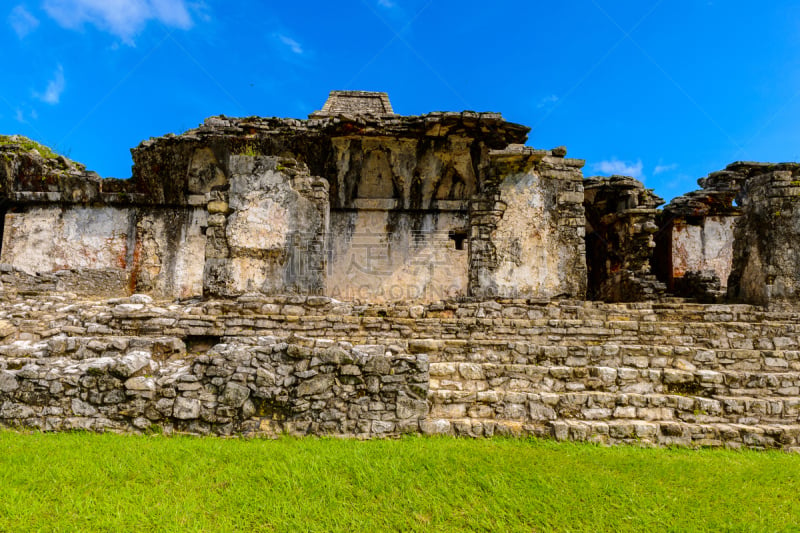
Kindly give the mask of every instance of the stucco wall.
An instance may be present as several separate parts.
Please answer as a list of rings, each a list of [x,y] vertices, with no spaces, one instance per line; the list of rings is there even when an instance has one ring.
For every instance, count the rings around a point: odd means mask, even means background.
[[[204,279],[206,293],[228,295],[255,291],[270,294],[293,292],[318,293],[324,291],[324,246],[328,228],[327,183],[322,179],[309,176],[306,168],[287,168],[281,158],[256,156],[234,155],[229,160],[229,189],[224,200],[208,203],[209,216],[215,218],[213,231],[219,234],[213,255],[207,258]]]
[[[132,285],[138,292],[150,292],[159,297],[181,299],[202,296],[206,241],[207,211],[203,208],[176,208],[174,209],[149,209],[141,211],[137,217],[134,262],[131,269]]]
[[[674,278],[680,278],[686,273],[692,271],[713,271],[718,275],[722,289],[727,288],[727,283],[732,267],[734,232],[736,217],[716,216],[710,216],[702,219],[701,224],[693,225],[675,222],[672,227],[672,274]]]
[[[400,301],[418,301],[425,302],[451,299],[466,296],[468,288],[468,251],[465,240],[466,231],[462,229],[461,249],[456,249],[456,241],[449,235],[453,228],[467,228],[466,216],[456,212],[432,213],[414,213],[379,210],[335,211],[331,213],[330,252],[326,294],[339,299],[356,299],[373,302]]]
[[[52,206],[43,207],[31,207],[20,212],[6,213],[0,262],[12,265],[28,273],[47,272],[69,269],[126,269],[131,258],[132,228],[134,211],[130,209],[111,207]]]

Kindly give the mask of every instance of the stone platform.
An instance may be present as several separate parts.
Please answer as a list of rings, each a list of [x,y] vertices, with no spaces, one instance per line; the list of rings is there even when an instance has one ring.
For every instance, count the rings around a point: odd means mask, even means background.
[[[12,290],[0,292],[0,425],[54,431],[76,429],[128,432],[156,431],[227,435],[326,434],[363,438],[415,433],[475,436],[524,435],[606,443],[800,449],[800,309],[774,310],[747,305],[702,305],[674,299],[643,303],[615,304],[567,300],[554,301],[516,300],[468,301],[422,305],[344,303],[325,297],[244,295],[235,299],[167,302],[140,295],[119,299],[83,299],[69,294]]]

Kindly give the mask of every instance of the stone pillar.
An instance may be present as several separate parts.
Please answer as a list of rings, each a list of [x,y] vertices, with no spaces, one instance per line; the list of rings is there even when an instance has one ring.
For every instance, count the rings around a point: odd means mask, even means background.
[[[772,170],[748,179],[744,185],[739,197],[743,213],[736,225],[734,233],[733,268],[729,279],[728,297],[748,303],[767,305],[777,303],[795,303],[800,301],[800,164],[789,163],[771,166]]]
[[[470,296],[484,298],[583,298],[586,286],[586,271],[583,243],[584,220],[583,215],[582,160],[564,159],[567,150],[560,148],[550,152],[512,144],[507,149],[490,151],[487,175],[480,192],[470,203]]]
[[[586,249],[589,284],[588,298],[612,302],[649,300],[665,292],[665,286],[655,278],[651,271],[651,259],[655,245],[653,236],[658,230],[656,223],[656,207],[664,201],[644,187],[642,183],[632,177],[612,176],[608,178],[598,177],[589,178],[584,181],[586,222]]]
[[[325,241],[328,230],[329,211],[327,179],[310,176],[305,165],[294,160],[270,156],[233,155],[229,160],[230,186],[229,191],[211,191],[216,194],[208,204],[208,235],[204,281],[204,294],[230,296],[250,292],[273,294],[297,293],[306,294],[323,294],[325,284]]]

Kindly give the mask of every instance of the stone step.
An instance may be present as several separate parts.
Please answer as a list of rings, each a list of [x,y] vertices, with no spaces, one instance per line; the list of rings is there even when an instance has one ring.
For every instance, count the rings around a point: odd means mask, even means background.
[[[781,448],[787,451],[800,452],[800,424],[766,424],[756,425],[691,423],[679,421],[645,421],[637,420],[615,421],[588,421],[566,418],[553,421],[525,423],[503,420],[462,418],[445,419],[430,417],[421,423],[422,432],[430,434],[450,434],[475,437],[499,435],[532,436],[543,438],[553,438],[560,441],[585,441],[606,444],[631,444],[645,446],[669,446],[751,448]]]
[[[746,425],[799,423],[800,419],[800,397],[766,398],[723,396],[708,397],[661,394],[633,394],[598,392],[572,392],[556,393],[532,391],[528,392],[513,392],[490,390],[471,392],[443,390],[431,388],[428,394],[428,400],[431,406],[429,416],[435,418],[486,418],[527,422],[539,422],[568,418],[587,421],[632,420],[660,420],[681,421],[689,423],[732,423]]]
[[[596,366],[577,367],[484,363],[447,363],[435,362],[430,364],[431,386],[438,389],[464,391],[480,391],[489,388],[496,391],[525,392],[532,390],[540,392],[565,392],[596,391],[647,394],[654,393],[690,394],[701,396],[726,395],[736,396],[747,395],[757,397],[783,397],[800,395],[800,372],[768,372],[693,370],[686,370],[671,368],[660,369]]]
[[[87,324],[99,323],[117,333],[133,331],[144,334],[169,328],[185,330],[202,329],[230,330],[222,334],[284,328],[289,324],[292,328],[305,327],[320,330],[337,328],[350,331],[372,330],[414,332],[421,336],[433,333],[465,337],[495,339],[510,336],[535,338],[551,335],[567,335],[574,340],[643,338],[648,335],[665,337],[696,336],[717,339],[728,334],[746,334],[752,338],[769,338],[778,335],[800,335],[800,316],[796,313],[737,313],[726,311],[729,307],[699,306],[697,311],[686,310],[680,314],[667,315],[655,313],[643,315],[630,310],[585,309],[586,316],[578,318],[549,316],[539,308],[529,309],[510,307],[503,308],[504,316],[497,318],[480,318],[463,316],[418,318],[393,316],[383,309],[383,315],[367,316],[352,309],[345,313],[328,314],[313,306],[307,309],[290,304],[276,305],[279,310],[290,310],[294,314],[238,312],[215,310],[213,314],[193,314],[172,305],[164,306],[137,304],[92,305],[83,303],[58,307],[43,312],[28,310],[0,312],[0,317],[16,323],[27,322],[31,329],[49,329],[66,326],[76,326],[75,319]],[[506,312],[517,308],[524,316]],[[378,313],[382,309],[366,308],[370,312]]]
[[[484,363],[576,367],[627,367],[643,369],[659,369],[674,368],[683,370],[742,371],[755,372],[759,371],[776,372],[800,371],[800,350],[763,350],[691,347],[687,346],[610,344],[589,346],[533,345],[523,342],[484,342],[454,343],[442,342],[428,346],[426,352],[416,347],[419,341],[409,341],[408,350],[417,353],[429,353],[433,363],[463,363],[477,361]]]
[[[183,340],[177,337],[165,336],[83,336],[74,337],[57,336],[37,341],[27,340],[20,340],[0,345],[0,366],[4,363],[9,364],[27,360],[53,358],[63,358],[80,360],[97,357],[112,357],[119,356],[130,350],[144,350],[152,353],[155,359],[159,360],[177,356],[181,357],[186,355],[186,346]]]

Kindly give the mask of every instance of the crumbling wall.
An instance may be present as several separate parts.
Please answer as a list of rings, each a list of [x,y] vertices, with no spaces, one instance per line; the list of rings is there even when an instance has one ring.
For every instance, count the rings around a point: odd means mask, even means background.
[[[328,183],[323,179],[312,177],[304,166],[284,158],[239,155],[231,157],[228,164],[230,189],[217,200],[208,203],[209,226],[215,232],[214,255],[206,260],[204,279],[206,293],[210,295],[228,295],[254,291],[269,294],[300,292],[318,294],[325,290],[325,240],[328,230]]]
[[[4,359],[0,374],[0,424],[49,431],[82,429],[87,430],[141,431],[156,428],[165,432],[182,431],[198,434],[323,435],[382,436],[419,431],[419,422],[427,413],[428,357],[403,353],[396,347],[362,346],[299,338],[287,343],[273,337],[227,340],[201,355],[187,354],[179,341],[138,342],[138,347],[125,338],[106,343],[99,354],[61,338],[39,346],[32,345],[28,356],[36,355],[36,363],[12,358]]]
[[[144,292],[167,298],[184,299],[203,296],[203,279],[206,245],[205,231],[208,224],[208,214],[204,208],[177,207],[169,209],[162,208],[142,209],[138,210],[133,231],[135,236],[129,279],[131,292]]]
[[[335,151],[336,175],[331,178],[331,238],[327,294],[339,298],[354,298],[374,302],[409,299],[423,301],[433,301],[466,296],[468,291],[468,250],[465,244],[468,227],[467,200],[476,193],[479,179],[476,175],[473,150],[480,154],[480,141],[465,135],[438,136],[430,132],[420,137],[334,137],[332,143]]]
[[[126,269],[130,259],[129,243],[133,210],[110,207],[92,207],[33,206],[23,211],[6,213],[2,251],[0,255],[0,262],[11,264],[31,274],[73,269]]]
[[[728,285],[728,296],[737,300],[764,305],[800,301],[800,197],[800,164],[788,163],[779,165],[757,165],[758,173],[754,173],[744,184],[739,196],[742,213],[736,224],[732,268]]]
[[[664,284],[658,281],[651,271],[651,260],[655,243],[653,236],[658,230],[656,222],[656,207],[664,202],[635,178],[623,176],[612,176],[608,178],[598,177],[589,178],[584,181],[584,202],[586,221],[586,259],[588,271],[588,298],[612,302],[638,301],[656,298],[666,290]]]
[[[333,92],[324,108],[308,120],[212,117],[193,131],[145,141],[133,150],[133,178],[128,182],[104,180],[56,158],[54,162],[32,155],[33,171],[25,173],[18,162],[4,174],[18,191],[11,201],[24,210],[34,202],[87,206],[130,209],[131,223],[124,231],[127,255],[124,267],[128,289],[176,298],[236,295],[249,292],[322,294],[378,302],[402,300],[433,301],[470,297],[532,297],[583,296],[586,287],[582,244],[581,161],[565,159],[565,149],[548,152],[523,148],[529,128],[504,121],[499,113],[435,113],[414,117],[394,116],[385,93]],[[11,267],[27,267],[15,252]],[[106,268],[102,260],[86,268]],[[66,260],[60,267],[72,268],[74,261]],[[42,186],[33,176],[42,173]]]
[[[743,183],[748,177],[747,169],[738,164],[732,164],[722,171],[712,173],[698,181],[701,189],[675,198],[664,208],[659,221],[660,230],[657,236],[654,269],[660,280],[666,283],[669,291],[679,295],[710,301],[718,300],[725,294],[732,265],[734,234],[734,227],[741,211],[734,201]]]
[[[567,150],[559,149],[549,152],[512,144],[507,149],[491,151],[488,177],[482,185],[482,191],[470,204],[470,295],[484,298],[501,297],[522,298],[583,297],[586,289],[586,267],[583,247],[582,160],[564,159]]]

